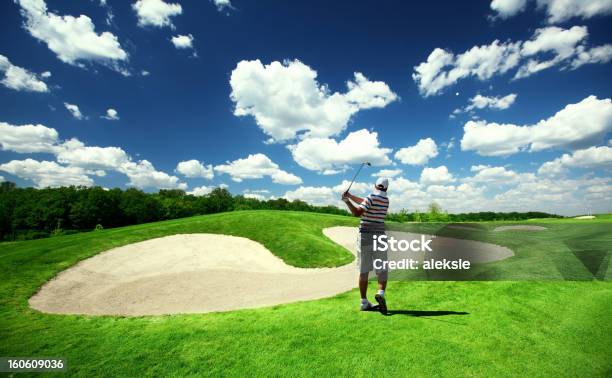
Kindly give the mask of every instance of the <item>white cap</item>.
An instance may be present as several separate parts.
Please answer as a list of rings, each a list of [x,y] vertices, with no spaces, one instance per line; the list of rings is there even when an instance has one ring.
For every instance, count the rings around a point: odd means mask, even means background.
[[[381,186],[385,189],[383,190],[387,190],[388,186],[388,180],[389,179],[380,177],[381,178],[378,178],[375,185],[378,187],[379,186]]]

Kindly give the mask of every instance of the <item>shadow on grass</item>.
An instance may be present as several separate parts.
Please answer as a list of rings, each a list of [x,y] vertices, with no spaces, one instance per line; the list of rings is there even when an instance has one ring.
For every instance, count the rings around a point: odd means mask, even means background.
[[[432,318],[436,317],[454,315],[469,315],[469,312],[445,311],[447,310],[435,311],[409,310],[388,310],[387,312],[381,315],[387,316],[400,315],[415,317],[423,319],[433,320],[448,323],[460,325],[464,325],[466,324],[454,322],[446,320]],[[379,306],[375,304],[371,309],[366,311],[379,312]]]
[[[416,317],[420,319],[425,319],[429,320],[436,321],[458,325],[465,325],[467,324],[452,321],[439,319],[435,318],[436,317],[452,315],[469,315],[469,312],[444,311],[431,311],[409,310],[388,310],[386,314],[382,314],[385,316],[402,315]]]
[[[403,315],[417,317],[428,317],[437,316],[458,315],[469,315],[468,312],[444,311],[430,311],[408,310],[388,310],[386,316],[399,315]]]

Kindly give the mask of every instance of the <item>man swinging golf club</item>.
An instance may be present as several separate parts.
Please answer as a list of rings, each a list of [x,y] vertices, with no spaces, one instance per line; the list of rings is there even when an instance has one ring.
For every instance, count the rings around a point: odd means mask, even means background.
[[[352,194],[349,192],[352,182],[347,191],[343,193],[342,199],[346,204],[353,215],[361,218],[359,230],[358,247],[359,269],[359,286],[361,298],[360,311],[366,311],[371,310],[374,306],[368,301],[367,296],[368,277],[369,273],[374,267],[374,260],[379,259],[383,261],[387,261],[387,251],[374,251],[373,244],[374,238],[385,234],[385,225],[384,221],[388,210],[389,202],[387,196],[388,180],[385,178],[379,178],[376,182],[375,187],[373,192],[365,198],[361,198]],[[381,313],[386,314],[387,310],[386,301],[384,296],[387,283],[388,272],[384,263],[385,269],[375,269],[378,281],[378,291],[375,298],[379,305],[379,309]],[[357,173],[360,171],[364,164],[371,165],[368,163],[363,163]]]

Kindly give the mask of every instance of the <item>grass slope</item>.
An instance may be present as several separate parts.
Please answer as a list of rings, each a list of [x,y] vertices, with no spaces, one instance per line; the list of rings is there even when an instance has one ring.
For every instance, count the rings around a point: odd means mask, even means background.
[[[0,267],[4,275],[0,285],[0,356],[62,356],[68,359],[69,373],[81,376],[104,376],[265,375],[324,375],[379,376],[383,374],[408,376],[515,375],[610,376],[612,285],[608,282],[391,282],[388,293],[389,305],[396,313],[386,317],[373,313],[356,312],[358,297],[355,291],[324,300],[304,302],[261,309],[219,313],[131,318],[49,315],[30,310],[26,301],[44,281],[79,260],[111,247],[160,236],[182,232],[217,232],[249,237],[260,242],[286,261],[303,266],[328,266],[350,261],[348,253],[325,239],[320,230],[326,226],[357,224],[352,218],[315,214],[259,211],[220,214],[35,241],[0,244]],[[447,312],[467,313],[453,315]]]

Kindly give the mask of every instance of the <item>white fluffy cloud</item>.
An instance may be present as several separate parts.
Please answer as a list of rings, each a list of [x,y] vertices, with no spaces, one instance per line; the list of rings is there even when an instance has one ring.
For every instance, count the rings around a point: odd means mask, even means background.
[[[373,174],[370,176],[375,177],[385,177],[390,178],[398,176],[402,174],[402,170],[400,169],[383,169]]]
[[[122,49],[116,36],[109,32],[96,33],[94,24],[88,16],[82,15],[75,17],[69,15],[61,16],[48,11],[44,0],[18,0],[23,15],[26,19],[25,27],[31,35],[47,44],[48,48],[56,54],[59,59],[66,63],[78,65],[82,65],[81,61],[90,61],[106,63],[117,69],[117,62],[128,60],[128,54]]]
[[[434,140],[430,138],[421,139],[416,145],[400,149],[395,154],[395,158],[402,162],[403,164],[416,165],[423,165],[427,164],[429,160],[437,156],[438,152],[437,146]]]
[[[12,151],[22,153],[55,152],[57,147],[59,136],[56,130],[39,124],[35,125],[11,125],[5,122],[0,122],[0,146],[2,150]]]
[[[591,48],[586,48],[583,46],[578,46],[577,50],[578,52],[576,56],[571,63],[571,68],[575,69],[585,64],[606,63],[612,59],[612,45],[610,44],[600,46]]]
[[[366,129],[362,129],[348,134],[346,138],[338,142],[329,138],[321,138],[313,137],[302,140],[296,144],[288,146],[292,154],[294,160],[301,166],[309,170],[320,171],[330,170],[334,172],[343,169],[349,164],[355,164],[367,161],[374,166],[386,165],[392,163],[387,155],[391,152],[391,149],[379,147],[378,134],[375,132],[370,132]]]
[[[132,7],[136,13],[138,20],[138,25],[142,27],[147,26],[164,27],[166,26],[174,28],[170,18],[174,16],[182,14],[182,8],[180,4],[176,3],[167,3],[162,0],[137,0],[132,6]]]
[[[544,211],[572,215],[584,213],[588,208],[596,212],[608,212],[609,204],[612,199],[612,187],[610,178],[584,178],[578,179],[538,178],[521,181],[514,187],[493,197],[492,201],[487,201],[498,211],[524,211],[528,208],[532,211]]]
[[[400,193],[399,197],[390,197],[391,204],[399,202],[400,207],[424,209],[430,203],[434,201],[450,212],[482,211],[483,208],[493,211],[542,211],[567,215],[583,213],[587,206],[596,211],[607,211],[612,195],[612,181],[608,178],[554,179],[539,177],[531,173],[522,173],[514,172],[515,176],[514,180],[509,180],[507,176],[514,175],[506,173],[493,178],[486,182],[475,182],[469,177],[461,185],[431,185],[425,190],[415,190],[409,195],[404,195]],[[502,184],[506,189],[490,192],[493,187],[500,188]]]
[[[119,120],[120,118],[117,111],[115,109],[111,108],[107,109],[107,110],[105,115],[100,117],[109,120]]]
[[[492,0],[490,5],[491,9],[495,11],[499,17],[505,18],[513,16],[522,11],[523,11],[527,3],[527,0]]]
[[[118,147],[108,147],[86,146],[81,142],[76,139],[71,139],[63,143],[56,148],[56,153],[57,161],[70,167],[74,167],[86,169],[86,172],[112,170],[125,174],[130,180],[128,184],[139,188],[174,189],[187,189],[187,185],[183,183],[176,177],[155,169],[153,165],[147,160],[132,161],[129,155],[122,149]]]
[[[491,97],[483,96],[479,94],[470,99],[470,104],[465,110],[482,109],[488,107],[493,109],[502,110],[507,109],[515,102],[517,95],[515,94],[509,94],[505,96],[501,97]]]
[[[302,179],[299,177],[291,173],[287,172],[283,170],[279,170],[274,173],[273,173],[271,177],[273,182],[276,183],[286,185],[297,185],[302,183]]]
[[[122,165],[128,163],[130,159],[127,153],[122,149],[118,147],[108,147],[86,146],[81,142],[76,139],[72,139],[63,143],[56,150],[57,161],[63,164],[93,170],[119,170]]]
[[[607,15],[612,13],[612,1],[608,0],[537,0],[538,6],[546,8],[546,12],[548,16],[548,23],[554,23],[563,22],[573,17],[579,17],[585,19],[598,15]]]
[[[357,182],[353,182],[350,191],[351,193],[359,195],[366,195],[370,193],[374,188],[374,183]],[[339,184],[335,185],[332,189],[336,194],[341,194],[346,191],[349,185],[350,185],[350,181],[345,179]],[[339,198],[341,197],[336,197]]]
[[[79,108],[77,105],[64,102],[64,105],[65,107],[71,114],[75,119],[82,120],[84,117]]]
[[[193,45],[194,37],[190,34],[186,35],[182,35],[172,36],[171,41],[176,48],[179,49],[189,49],[193,48]]]
[[[387,84],[381,81],[371,81],[361,73],[355,71],[354,76],[354,81],[347,81],[347,85],[348,91],[344,94],[344,98],[351,106],[356,107],[355,111],[362,109],[380,108],[384,108],[390,103],[397,100],[398,96],[393,92]]]
[[[214,178],[213,166],[210,164],[206,166],[197,160],[191,160],[179,162],[176,168],[176,171],[189,178],[204,178],[209,180]]]
[[[239,62],[231,74],[230,83],[232,89],[231,98],[235,105],[234,115],[239,116],[253,116],[258,126],[274,141],[283,141],[295,138],[300,133],[313,137],[327,137],[335,135],[344,130],[352,115],[363,109],[384,107],[398,98],[384,82],[372,82],[360,73],[356,73],[353,81],[347,82],[348,91],[346,93],[330,92],[328,87],[317,82],[317,72],[298,60],[281,62],[276,61],[264,66],[259,60]]]
[[[339,207],[343,206],[341,199],[341,195],[347,188],[350,182],[344,179],[341,183],[332,187],[324,186],[315,187],[313,186],[301,186],[294,190],[287,191],[283,197],[289,201],[300,200],[316,206],[320,206],[331,205]],[[366,195],[373,189],[373,185],[362,182],[354,182],[351,188],[351,193],[359,195]]]
[[[612,1],[608,0],[536,0],[538,9],[544,9],[547,15],[547,19],[548,23],[558,23],[566,21],[574,17],[579,17],[585,19],[598,15],[606,15],[612,13]],[[500,17],[505,18],[513,16],[523,11],[528,0],[492,0],[491,7]]]
[[[407,209],[413,211],[417,209],[424,210],[430,203],[435,201],[444,204],[446,209],[449,204],[453,210],[480,209],[480,204],[483,199],[484,188],[476,186],[471,183],[463,183],[459,185],[443,185],[435,184],[427,186],[409,180],[403,177],[397,177],[390,180],[388,195],[390,202],[390,211],[397,211]],[[333,187],[321,186],[317,187],[303,186],[285,193],[284,198],[291,200],[301,200],[314,205],[332,205],[342,208],[346,208],[340,199],[341,193],[346,190],[349,182],[345,180],[340,184]],[[362,196],[369,194],[373,189],[373,184],[358,182],[353,185],[350,191]]]
[[[260,179],[266,176],[270,177],[274,183],[289,185],[296,185],[302,183],[302,179],[297,176],[280,169],[278,165],[272,161],[264,154],[259,153],[257,154],[250,154],[247,158],[239,159],[220,165],[214,167],[215,171],[228,174],[235,182],[240,182],[246,179]]]
[[[203,196],[208,194],[212,192],[215,188],[216,187],[210,186],[199,186],[201,187],[196,187],[186,193],[188,194],[196,196]]]
[[[287,191],[283,197],[289,201],[300,200],[316,206],[333,205],[338,205],[339,197],[333,190],[332,188],[324,186],[318,187],[307,186],[308,187],[301,186],[295,190]]]
[[[594,146],[589,148],[575,151],[570,154],[564,154],[560,157],[552,161],[546,162],[539,168],[538,173],[543,175],[552,176],[558,175],[563,173],[570,168],[612,168],[612,147],[602,146],[598,147]]]
[[[446,166],[443,165],[436,168],[432,168],[428,167],[424,168],[421,174],[420,179],[420,183],[424,185],[431,185],[449,183],[455,181],[455,179]]]
[[[610,99],[599,99],[594,96],[590,96],[577,103],[568,105],[551,117],[540,121],[536,124],[521,126],[509,124],[488,123],[484,121],[468,121],[464,126],[464,133],[461,143],[461,150],[473,150],[482,155],[489,156],[501,156],[516,153],[522,150],[536,151],[558,147],[568,147],[596,142],[602,139],[608,132],[612,131],[612,104]]]
[[[588,29],[584,26],[574,26],[569,29],[565,29],[558,27],[552,26],[545,28],[537,29],[534,34],[531,40],[524,42],[521,51],[521,55],[528,60],[515,74],[515,78],[523,78],[556,65],[578,55],[578,45],[583,49],[587,48],[583,45],[579,45],[588,37]],[[541,60],[534,57],[542,53],[552,53],[553,57],[549,59]]]
[[[509,170],[504,167],[496,167],[484,166],[481,165],[477,166],[472,166],[470,170],[477,172],[474,176],[469,178],[465,179],[466,182],[481,183],[502,184],[511,183],[519,178],[519,174],[513,170]]]
[[[89,186],[93,185],[93,180],[88,176],[83,168],[77,167],[65,167],[51,161],[39,161],[31,159],[15,160],[0,165],[0,170],[31,181],[39,188],[76,185]]]
[[[588,35],[588,30],[586,26],[574,26],[568,29],[561,28],[561,27],[552,26],[550,27],[536,29],[531,40],[525,41],[522,46],[521,52],[523,56],[528,57],[535,55],[541,52],[553,52],[557,57],[566,58],[572,55],[577,44],[585,39]]]
[[[612,200],[612,178],[550,179],[530,173],[513,172],[504,167],[474,166],[473,170],[482,174],[462,179],[460,184],[438,183],[426,184],[411,181],[401,176],[391,179],[388,193],[391,211],[398,211],[402,209],[424,211],[431,202],[436,202],[449,212],[470,212],[487,210],[496,211],[543,211],[567,215],[583,213],[587,205],[594,211],[607,211]],[[345,208],[339,196],[349,183],[345,182],[334,187],[301,187],[285,193],[284,197],[290,200],[299,199],[315,205],[332,205]],[[366,195],[372,188],[372,184],[358,183],[358,195]]]
[[[440,48],[436,48],[432,51],[427,60],[414,67],[413,79],[417,84],[422,95],[427,96],[439,94],[445,87],[453,85],[459,80],[467,77],[474,76],[481,80],[486,80],[497,74],[502,74],[517,66],[520,60],[520,43],[502,42],[495,40],[490,45],[475,46],[461,54],[455,56],[452,52],[446,51]]]
[[[243,197],[251,199],[255,199],[261,201],[267,200],[265,199],[267,198],[263,195],[258,193],[254,193],[248,192],[243,194]]]
[[[265,189],[255,190],[250,190],[248,189],[243,191],[243,197],[248,198],[264,201],[270,199],[274,199],[277,197],[273,196],[269,196],[270,192],[269,191]]]
[[[515,75],[515,79],[526,77],[545,69],[559,65],[563,68],[574,69],[584,64],[591,63],[604,63],[612,59],[612,48],[607,45],[595,47],[587,47],[586,40],[588,33],[587,27],[577,26],[567,29],[552,26],[544,28],[537,29],[530,40],[513,42],[509,41],[503,42],[496,40],[488,45],[476,46],[458,55],[440,48],[436,48],[431,52],[426,61],[414,67],[413,79],[417,84],[422,95],[427,97],[441,93],[444,88],[455,84],[458,80],[470,77],[475,77],[482,81],[489,79],[495,75],[504,74],[514,68],[519,67]],[[552,58],[546,59],[550,54]]]
[[[230,0],[212,0],[215,6],[217,7],[218,11],[222,11],[226,9],[233,9],[233,7]]]
[[[478,109],[483,109],[488,108],[498,110],[504,110],[509,108],[515,101],[518,95],[513,93],[502,97],[498,96],[485,96],[478,94],[473,97],[469,99],[469,104],[463,108],[454,109],[453,114],[457,114],[465,112],[469,112]]]
[[[42,92],[48,92],[49,90],[45,82],[39,79],[39,76],[21,67],[16,66],[11,63],[8,58],[0,54],[0,73],[4,73],[4,76],[0,83],[6,87],[12,89],[19,91]],[[40,75],[41,78],[46,78],[50,76],[45,75],[48,71]]]
[[[164,172],[156,170],[150,162],[146,160],[141,160],[137,162],[130,161],[123,164],[118,168],[118,171],[127,175],[130,180],[129,185],[141,188],[172,189],[187,189],[187,184],[181,183],[177,177],[169,175]]]
[[[92,185],[93,181],[87,175],[94,175],[103,176],[107,170],[113,170],[127,175],[130,180],[129,184],[141,188],[159,188],[163,189],[172,188],[186,189],[187,185],[179,181],[177,177],[156,170],[148,160],[132,161],[129,155],[119,147],[106,147],[88,146],[76,139],[60,142],[57,130],[40,125],[29,125],[15,126],[0,121],[0,146],[2,150],[8,150],[20,153],[50,153],[55,155],[59,164],[55,162],[40,162],[30,159],[12,162],[3,169],[19,177],[33,181],[38,187],[66,185]],[[47,167],[50,174],[42,174]],[[54,174],[58,175],[57,181],[52,178]]]

